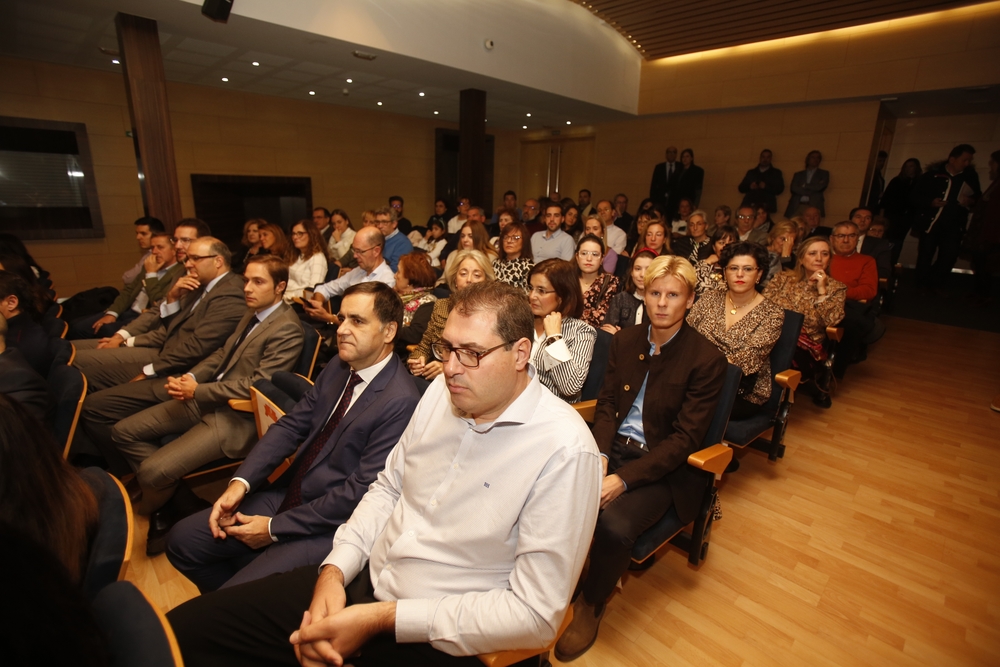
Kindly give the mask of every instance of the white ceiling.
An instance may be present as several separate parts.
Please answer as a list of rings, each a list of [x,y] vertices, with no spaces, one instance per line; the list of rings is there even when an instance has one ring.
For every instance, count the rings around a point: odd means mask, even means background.
[[[473,87],[487,91],[487,128],[565,128],[568,121],[575,125],[629,118],[633,114],[620,110],[636,104],[635,98],[624,105],[612,95],[607,105],[594,103],[372,46],[287,27],[238,15],[239,1],[227,24],[214,23],[200,14],[200,6],[183,0],[4,0],[0,5],[0,54],[115,71],[118,67],[100,48],[115,52],[118,48],[114,24],[115,12],[122,11],[158,20],[166,77],[171,81],[228,88],[259,94],[281,96],[459,122],[459,90]],[[530,55],[544,70],[547,55],[556,57],[543,41],[531,44],[539,53]],[[603,99],[602,90],[614,87],[585,79],[583,89],[594,99]],[[374,61],[360,60],[351,54],[358,49],[377,55]],[[268,3],[269,7],[289,7],[301,0]],[[531,11],[533,2],[518,0],[521,11]],[[555,0],[575,10],[582,9],[565,0]],[[551,5],[551,0],[535,0],[534,4]],[[571,61],[560,65],[572,69],[577,64]],[[639,58],[625,46],[630,58]],[[598,20],[583,12],[597,26]]]

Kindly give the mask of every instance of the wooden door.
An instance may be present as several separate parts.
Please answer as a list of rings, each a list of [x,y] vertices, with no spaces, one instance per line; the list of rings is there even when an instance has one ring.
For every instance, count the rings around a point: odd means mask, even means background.
[[[522,200],[544,196],[551,196],[558,192],[560,197],[569,197],[576,200],[580,189],[591,187],[594,169],[594,137],[584,137],[522,142],[521,151],[519,194]]]

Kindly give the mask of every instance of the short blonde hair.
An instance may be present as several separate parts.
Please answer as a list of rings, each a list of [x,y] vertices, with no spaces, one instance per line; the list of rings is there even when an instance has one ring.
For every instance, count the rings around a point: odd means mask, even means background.
[[[473,249],[463,249],[455,251],[455,259],[447,266],[446,281],[449,287],[453,292],[456,291],[456,280],[457,274],[462,263],[467,259],[473,259],[480,267],[486,276],[487,281],[491,281],[495,280],[495,274],[491,262],[482,251]]]
[[[653,282],[662,277],[670,275],[687,284],[689,291],[693,292],[697,283],[697,276],[693,267],[686,258],[674,255],[664,255],[656,258],[651,262],[644,275],[644,287],[648,290]]]
[[[794,219],[775,223],[768,236],[768,245],[772,244],[783,234],[795,234],[796,240],[799,235],[799,228]]]

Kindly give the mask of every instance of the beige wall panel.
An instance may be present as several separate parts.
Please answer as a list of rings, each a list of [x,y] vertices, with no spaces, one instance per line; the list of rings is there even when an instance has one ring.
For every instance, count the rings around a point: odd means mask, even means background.
[[[98,104],[128,105],[120,75],[104,72],[94,72],[99,76],[80,76],[73,68],[45,63],[36,63],[38,95],[43,97],[71,101],[75,104],[79,102],[88,102]]]
[[[15,61],[7,59],[0,59],[0,69],[4,73],[0,78],[0,94],[14,94],[22,96],[38,96],[37,80],[34,68],[30,66],[12,66]]]
[[[845,65],[872,64],[914,57],[933,57],[956,52],[956,46],[964,47],[968,42],[974,24],[969,22],[940,21],[933,24],[927,24],[906,32],[885,32],[876,39],[871,39],[863,34],[851,39],[847,49]]]
[[[874,95],[889,92],[906,92],[914,90],[920,59],[912,58],[887,62],[874,66],[869,64],[844,66],[840,68],[810,72],[807,90],[807,100],[824,100]]]
[[[92,160],[95,165],[103,165],[125,167],[136,170],[135,150],[133,140],[123,134],[121,137],[103,137],[100,141],[92,142],[91,150]]]
[[[964,53],[947,54],[931,58],[921,58],[914,85],[917,90],[926,90],[991,85],[1000,83],[1000,45]]]
[[[835,150],[828,152],[824,150],[824,161],[848,159],[847,160],[861,156],[867,155],[871,148],[872,140],[872,132],[870,131],[848,132],[842,132],[837,135],[838,138]]]
[[[206,143],[220,143],[222,135],[218,116],[171,111],[171,126],[175,144],[183,142],[191,142],[195,144]],[[233,122],[238,122],[238,119],[226,119],[226,123]]]
[[[817,35],[814,41],[809,43],[809,48],[783,49],[752,51],[749,58],[752,62],[750,70],[751,77],[765,77],[779,74],[790,75],[815,70],[830,69],[843,66],[846,61],[849,48],[849,40],[827,34]]]

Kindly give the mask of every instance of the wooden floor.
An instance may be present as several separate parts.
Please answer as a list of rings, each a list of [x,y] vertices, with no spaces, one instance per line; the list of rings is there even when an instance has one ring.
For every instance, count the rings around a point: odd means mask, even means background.
[[[625,579],[623,593],[612,598],[596,646],[572,664],[585,667],[637,665],[875,665],[1000,665],[1000,415],[988,409],[993,396],[1000,394],[1000,335],[891,318],[886,335],[862,365],[850,369],[829,410],[820,410],[805,396],[793,407],[785,458],[774,465],[756,451],[741,455],[742,468],[721,484],[724,518],[715,524],[707,561],[695,571],[678,552],[662,553],[653,568]],[[197,593],[161,556],[151,560],[143,556],[145,524],[141,524],[129,577],[166,610]]]

